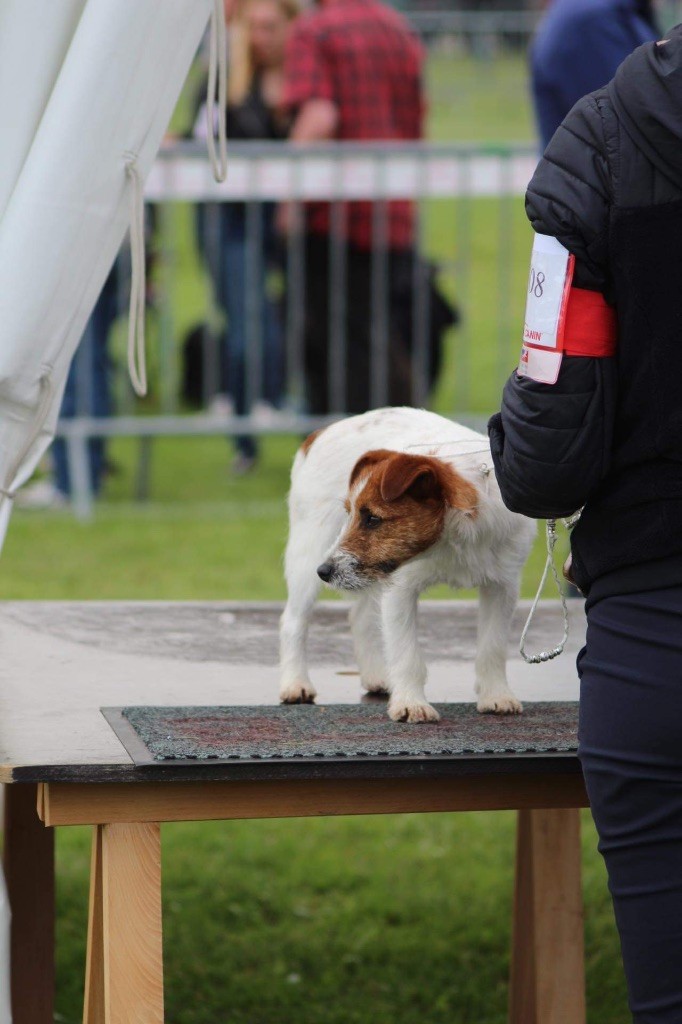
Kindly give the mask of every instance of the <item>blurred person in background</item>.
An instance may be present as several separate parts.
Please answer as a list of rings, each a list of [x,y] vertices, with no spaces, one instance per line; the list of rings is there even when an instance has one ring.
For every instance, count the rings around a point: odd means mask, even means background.
[[[118,310],[119,271],[117,260],[108,276],[87,325],[68,374],[60,410],[60,419],[69,419],[77,416],[104,417],[111,415],[110,366],[108,351],[108,338]],[[39,509],[67,507],[72,497],[72,483],[66,441],[58,436],[51,446],[52,475],[32,482],[17,493],[16,502],[21,507]],[[99,495],[106,473],[112,468],[106,457],[105,438],[90,437],[87,441],[88,465],[91,491],[95,496]]]
[[[324,0],[297,21],[289,39],[285,69],[284,104],[295,117],[290,136],[293,142],[421,140],[425,110],[422,80],[424,54],[420,43],[401,14],[377,0]],[[346,346],[346,391],[341,412],[358,413],[371,407],[371,378],[377,372],[371,361],[372,287],[372,250],[385,245],[388,258],[388,394],[383,398],[392,404],[410,403],[412,391],[411,364],[412,330],[411,302],[414,258],[414,206],[408,199],[387,202],[384,237],[376,237],[373,203],[356,201],[342,204],[346,289],[341,304]],[[329,413],[329,326],[331,204],[312,202],[305,205],[305,312],[304,335],[307,408],[313,415]],[[430,329],[442,317],[441,329],[453,322],[454,313],[439,295],[425,267],[426,283],[432,293]],[[278,213],[280,230],[285,233],[295,230],[292,205],[284,204]],[[430,384],[438,370],[437,353],[430,352]]]
[[[203,205],[198,210],[199,239],[214,285],[217,301],[225,312],[227,321],[222,346],[224,371],[221,383],[225,395],[215,404],[225,412],[273,419],[282,400],[283,378],[283,348],[281,323],[276,303],[268,294],[267,281],[268,271],[276,262],[273,203],[263,203],[261,227],[262,249],[257,255],[258,277],[255,283],[258,290],[261,348],[259,361],[262,367],[260,400],[250,407],[248,390],[249,298],[247,291],[250,284],[247,204],[242,201]],[[247,0],[237,5],[231,1],[225,5],[229,26],[229,69],[227,119],[227,136],[233,140],[283,140],[287,135],[290,120],[282,113],[283,68],[286,43],[292,24],[298,13],[297,0]],[[233,468],[239,475],[255,467],[258,453],[256,440],[249,436],[236,437],[237,452]],[[205,109],[202,105],[195,121],[194,137],[205,137]]]
[[[660,37],[652,0],[550,0],[547,11],[539,26],[531,47],[530,58],[533,98],[538,131],[543,151],[565,117],[577,101],[610,81],[621,63],[636,47]]]

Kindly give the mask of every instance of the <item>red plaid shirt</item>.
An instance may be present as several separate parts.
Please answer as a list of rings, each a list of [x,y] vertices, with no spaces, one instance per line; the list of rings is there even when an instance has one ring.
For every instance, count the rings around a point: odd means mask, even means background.
[[[342,140],[412,140],[421,138],[424,109],[422,90],[423,49],[404,19],[394,10],[375,0],[335,0],[300,17],[293,28],[288,46],[285,74],[284,102],[288,107],[297,108],[309,100],[324,99],[334,103],[338,111],[337,139]],[[388,243],[391,248],[405,249],[413,243],[413,207],[411,202],[401,200],[388,203]],[[349,241],[363,250],[372,248],[372,203],[352,202],[347,205],[346,228]],[[314,233],[329,233],[329,204],[311,203],[308,207],[307,227]]]

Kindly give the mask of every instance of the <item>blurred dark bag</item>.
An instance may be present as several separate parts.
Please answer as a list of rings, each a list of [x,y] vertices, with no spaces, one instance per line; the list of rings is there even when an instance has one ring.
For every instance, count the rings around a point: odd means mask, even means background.
[[[427,352],[427,384],[429,392],[434,386],[442,369],[444,335],[449,329],[458,325],[461,320],[459,308],[442,291],[437,281],[439,269],[436,264],[413,252],[405,253],[394,253],[392,257],[390,296],[393,322],[397,323],[406,340],[405,348],[411,360],[419,335],[418,312],[420,308],[424,311]]]

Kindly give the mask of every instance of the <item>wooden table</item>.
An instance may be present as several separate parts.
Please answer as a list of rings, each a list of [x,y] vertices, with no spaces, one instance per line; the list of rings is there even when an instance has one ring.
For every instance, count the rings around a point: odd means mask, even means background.
[[[88,1024],[161,1024],[163,1017],[160,822],[194,820],[502,809],[519,810],[509,1020],[515,1024],[585,1024],[579,809],[588,803],[575,754],[476,755],[212,764],[135,766],[100,713],[100,707],[133,704],[268,704],[277,700],[277,604],[5,603],[0,611],[3,668],[0,683],[0,782],[6,783],[4,864],[12,909],[14,1024],[51,1024],[53,1017],[54,827],[78,824],[94,826],[84,1021]],[[429,697],[434,701],[472,700],[475,603],[424,603],[421,632],[430,663]],[[333,602],[320,606],[311,633],[311,664],[321,703],[360,701],[344,607]],[[585,636],[581,602],[571,606],[571,640],[564,658],[545,666],[526,666],[511,648],[510,681],[522,700],[570,700],[578,697],[574,657]],[[534,639],[538,647],[554,646],[561,631],[559,607],[550,602],[540,608]],[[512,635],[518,638],[526,607],[520,608]]]

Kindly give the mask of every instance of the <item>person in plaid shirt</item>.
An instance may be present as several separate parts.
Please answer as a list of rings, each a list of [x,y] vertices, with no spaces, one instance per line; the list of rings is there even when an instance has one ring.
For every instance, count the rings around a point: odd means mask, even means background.
[[[318,6],[299,18],[288,41],[283,102],[295,116],[291,136],[293,141],[312,143],[327,140],[414,140],[422,138],[425,106],[422,88],[423,50],[403,16],[376,0],[321,0]],[[376,239],[372,203],[353,201],[342,205],[343,234],[347,243],[345,320],[347,389],[343,412],[362,412],[370,406],[371,249],[379,244],[389,248],[389,306],[394,311],[396,281],[411,282],[414,234],[413,204],[407,199],[387,203],[383,238]],[[329,203],[306,204],[305,347],[309,410],[314,413],[329,412],[327,375],[329,335],[329,242],[331,211]],[[389,361],[391,369],[388,399],[393,405],[410,401],[410,331],[394,323],[391,315],[389,326]],[[283,230],[288,230],[291,211],[284,208],[280,222]]]

